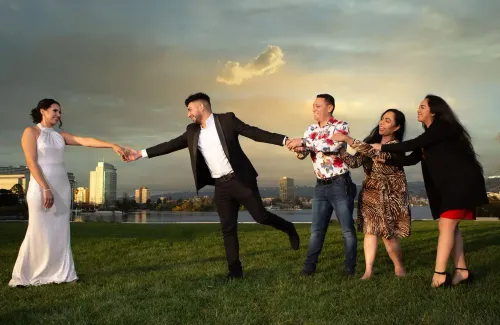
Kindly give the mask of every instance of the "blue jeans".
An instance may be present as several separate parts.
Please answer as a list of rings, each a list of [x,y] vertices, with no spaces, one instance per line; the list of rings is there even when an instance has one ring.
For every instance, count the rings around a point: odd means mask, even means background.
[[[326,184],[318,182],[315,187],[315,191],[312,203],[313,216],[311,228],[311,235],[308,248],[307,257],[304,264],[304,271],[314,272],[322,249],[325,237],[333,210],[335,210],[336,216],[341,226],[346,258],[344,264],[345,270],[354,270],[356,266],[357,240],[353,217],[354,201],[356,189],[349,172],[333,178],[329,184]]]

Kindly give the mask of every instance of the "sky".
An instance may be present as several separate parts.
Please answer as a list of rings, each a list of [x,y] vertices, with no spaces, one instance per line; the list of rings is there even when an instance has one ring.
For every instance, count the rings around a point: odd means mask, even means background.
[[[336,99],[335,117],[349,123],[352,137],[363,139],[376,124],[381,114],[386,108],[400,108],[407,116],[407,139],[418,135],[423,131],[416,119],[416,108],[427,93],[445,97],[472,136],[474,145],[487,176],[498,174],[500,145],[498,141],[500,110],[497,104],[500,82],[500,0],[374,0],[304,1],[155,0],[134,1],[130,0],[0,0],[0,92],[2,115],[0,122],[0,166],[26,164],[19,140],[24,128],[32,125],[29,112],[44,97],[57,99],[62,105],[64,130],[76,135],[93,137],[142,150],[182,134],[189,122],[183,100],[190,94],[202,91],[210,95],[214,112],[233,112],[246,123],[293,137],[301,137],[307,126],[313,123],[312,103],[318,93],[331,93]],[[187,150],[125,164],[109,149],[67,147],[65,160],[68,171],[73,172],[81,186],[89,186],[89,173],[102,159],[118,168],[118,192],[129,192],[140,186],[148,186],[153,192],[195,190]],[[315,180],[310,160],[299,161],[286,148],[255,142],[240,136],[242,147],[258,171],[259,186],[277,186],[282,176],[294,178],[296,185],[313,185]],[[421,180],[420,165],[406,169],[409,181]],[[363,179],[363,170],[353,170],[353,177],[358,184]]]

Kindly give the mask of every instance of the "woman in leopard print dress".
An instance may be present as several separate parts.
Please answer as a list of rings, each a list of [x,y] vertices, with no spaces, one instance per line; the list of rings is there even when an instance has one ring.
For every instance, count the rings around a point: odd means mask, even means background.
[[[391,154],[383,153],[372,148],[369,143],[393,143],[402,141],[405,128],[405,115],[397,109],[389,109],[382,115],[379,124],[363,142],[339,133],[334,134],[332,140],[346,142],[356,151],[355,155],[351,155],[344,150],[341,151],[341,157],[350,168],[356,168],[363,166],[366,175],[358,199],[357,222],[358,231],[364,232],[364,248],[366,268],[362,279],[370,279],[373,275],[373,269],[378,243],[378,238],[382,237],[387,251],[394,264],[395,274],[400,277],[405,275],[405,270],[403,266],[399,238],[410,236],[411,214],[406,177],[403,167],[387,165],[376,160],[379,159],[388,159]]]

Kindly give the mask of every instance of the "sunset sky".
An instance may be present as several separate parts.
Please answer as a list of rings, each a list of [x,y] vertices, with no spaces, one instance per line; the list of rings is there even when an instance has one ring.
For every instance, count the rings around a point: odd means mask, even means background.
[[[386,108],[395,107],[405,112],[408,122],[407,139],[420,134],[422,129],[416,119],[416,107],[428,92],[447,99],[473,137],[473,143],[488,176],[498,173],[500,144],[496,138],[499,132],[500,48],[500,0],[418,0],[260,1],[199,0],[195,1],[67,0],[0,0],[0,93],[2,112],[0,123],[0,166],[25,164],[20,142],[23,129],[31,124],[29,112],[41,98],[51,97],[61,101],[65,131],[79,135],[94,137],[139,149],[145,148],[170,139],[182,133],[189,122],[183,102],[189,94],[203,90],[211,96],[214,112],[233,112],[246,123],[293,137],[300,136],[312,121],[311,105],[317,93],[331,93],[337,100],[335,116],[348,122],[354,137],[363,138],[377,122],[380,115]],[[184,150],[167,156],[125,164],[111,150],[68,147],[66,154],[67,169],[75,174],[80,186],[88,186],[90,172],[102,158],[117,167],[119,194],[144,185],[156,191],[194,190],[188,152]],[[294,177],[297,185],[313,185],[315,178],[310,160],[299,161],[284,148],[240,138],[244,149],[259,173],[259,186],[278,186],[280,176]],[[407,169],[409,180],[421,180],[420,166]],[[362,170],[353,173],[358,184],[362,179]]]

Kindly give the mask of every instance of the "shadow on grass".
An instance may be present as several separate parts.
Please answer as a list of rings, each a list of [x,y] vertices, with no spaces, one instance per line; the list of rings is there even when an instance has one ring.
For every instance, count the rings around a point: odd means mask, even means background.
[[[95,240],[99,241],[113,239],[125,240],[132,239],[146,242],[151,241],[166,240],[171,243],[176,242],[183,242],[206,237],[221,237],[220,224],[119,224],[99,223],[73,224],[71,226],[71,230],[72,244],[77,243],[82,241]],[[15,246],[20,246],[25,236],[28,224],[26,223],[5,223],[0,228],[0,246],[8,247],[10,245]],[[268,226],[262,225],[239,225],[239,233],[274,231],[278,231]]]
[[[226,259],[223,246],[221,244],[221,255],[204,258],[186,260],[179,262],[175,262],[176,258],[169,260],[164,264],[157,264],[145,266],[138,265],[129,267],[122,268],[110,271],[99,272],[94,275],[88,276],[83,273],[79,274],[79,278],[91,280],[95,277],[111,277],[119,275],[137,274],[150,272],[167,271],[181,267],[192,267],[193,270],[203,268],[206,263],[221,262],[222,267],[220,271],[222,273],[227,272],[226,263]],[[239,256],[245,259],[265,254],[274,254],[279,255],[288,251],[290,249],[280,248],[275,249],[261,250],[244,253]],[[245,270],[245,265],[243,265],[243,266]]]

